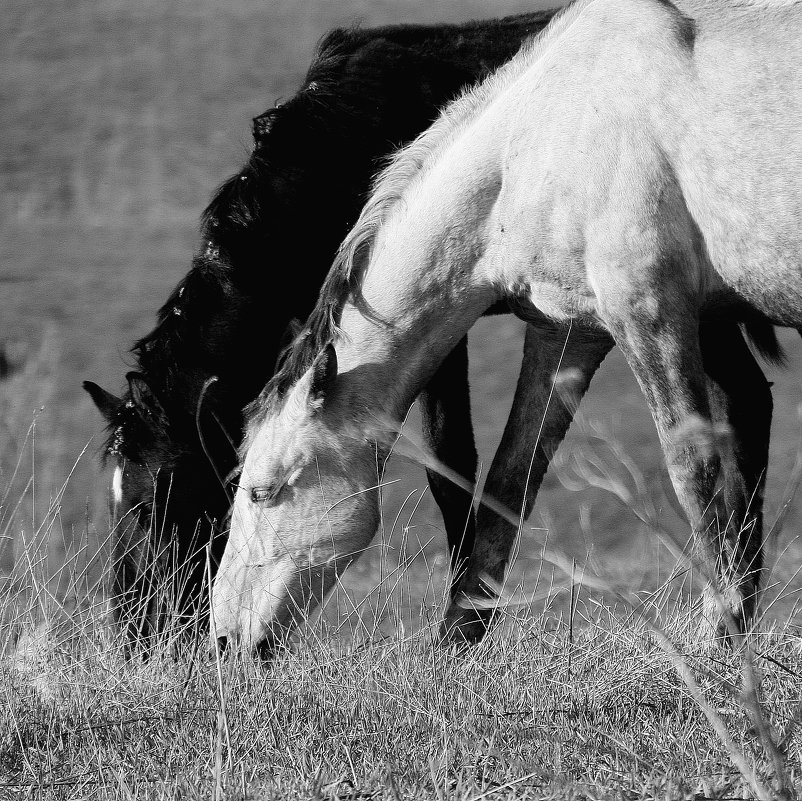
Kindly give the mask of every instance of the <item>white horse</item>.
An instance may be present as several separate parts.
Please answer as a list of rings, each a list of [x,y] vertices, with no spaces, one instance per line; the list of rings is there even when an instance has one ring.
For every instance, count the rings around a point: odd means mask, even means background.
[[[435,124],[391,162],[343,246],[311,318],[280,371],[251,411],[228,545],[215,582],[212,611],[217,632],[249,649],[273,642],[330,589],[337,574],[369,544],[378,523],[377,459],[389,444],[381,430],[385,420],[401,420],[420,389],[485,308],[508,298],[538,336],[530,345],[568,341],[585,383],[613,341],[621,347],[649,402],[676,492],[737,621],[743,626],[754,608],[762,547],[748,524],[749,480],[737,469],[728,471],[721,490],[722,455],[710,429],[720,400],[707,386],[699,343],[700,324],[713,330],[739,322],[802,327],[802,48],[802,3],[704,0],[584,0],[568,8],[501,70],[449,106]],[[503,576],[509,542],[495,540],[480,512],[478,542],[461,588],[468,595],[485,595],[480,575]],[[521,450],[505,435],[500,460],[521,459]],[[454,604],[446,616],[456,626],[475,622]],[[526,422],[522,403],[514,425]]]

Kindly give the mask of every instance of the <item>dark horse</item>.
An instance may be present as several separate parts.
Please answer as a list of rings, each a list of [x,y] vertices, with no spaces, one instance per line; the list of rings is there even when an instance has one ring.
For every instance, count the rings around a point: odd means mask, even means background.
[[[133,347],[139,369],[127,375],[129,387],[121,399],[88,382],[84,385],[110,426],[106,454],[116,461],[115,490],[119,523],[115,576],[118,613],[139,609],[136,633],[150,633],[162,607],[154,602],[153,561],[181,568],[180,576],[165,585],[179,611],[191,611],[200,597],[209,542],[213,567],[222,553],[226,537],[214,534],[230,506],[224,478],[236,466],[243,407],[254,399],[272,374],[289,322],[309,315],[338,245],[360,212],[375,171],[386,155],[424,130],[448,99],[511,57],[525,38],[545,27],[553,11],[454,26],[398,26],[365,30],[335,30],[323,40],[301,90],[288,102],[254,119],[254,149],[245,167],[222,186],[204,214],[202,231],[206,246],[160,312],[157,327]],[[771,400],[767,384],[735,325],[703,340],[707,373],[731,402],[730,418],[742,441],[739,457],[751,467],[752,486],[759,490],[766,462]],[[475,476],[477,460],[470,417],[466,341],[459,342],[420,397],[425,442],[437,459],[470,480]],[[475,526],[469,495],[434,472],[428,472],[433,496],[442,510],[455,575],[474,548]],[[544,421],[528,482],[522,476],[492,489],[503,500],[518,505],[525,488],[529,509],[554,449],[570,424],[571,412],[557,404]],[[522,381],[514,409],[525,415],[528,397]],[[761,340],[766,351],[777,353],[771,330]],[[492,529],[508,525],[499,519],[490,521],[491,536],[505,536]],[[481,621],[467,636],[480,636],[486,621]],[[537,361],[536,348],[528,347],[524,357]],[[759,491],[753,508],[759,516]]]
[[[495,20],[449,25],[334,30],[323,39],[301,89],[287,102],[260,115],[253,122],[254,149],[243,169],[222,185],[203,215],[202,236],[206,246],[160,311],[156,328],[133,346],[138,370],[127,375],[128,388],[120,399],[90,382],[83,384],[107,422],[110,433],[104,452],[116,462],[115,491],[119,531],[116,544],[114,593],[118,612],[137,610],[139,632],[149,632],[158,607],[151,600],[154,562],[182,566],[170,593],[180,609],[190,609],[197,600],[205,570],[205,546],[211,539],[214,564],[225,546],[224,536],[211,536],[231,505],[224,479],[236,465],[244,406],[254,399],[272,374],[289,322],[307,318],[339,244],[359,214],[375,172],[388,154],[426,129],[447,101],[514,55],[523,40],[545,27],[554,12],[539,12]],[[438,458],[468,478],[475,476],[476,456],[469,407],[466,342],[460,343],[421,398],[425,438]],[[469,496],[436,474],[429,474],[433,496],[442,510],[454,564],[470,554],[475,536]]]

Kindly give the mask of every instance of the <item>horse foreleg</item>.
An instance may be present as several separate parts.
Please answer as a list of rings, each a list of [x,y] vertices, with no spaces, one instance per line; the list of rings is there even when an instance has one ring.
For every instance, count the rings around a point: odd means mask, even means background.
[[[576,405],[586,391],[592,377],[614,343],[606,336],[588,337],[575,331],[538,328],[528,325],[525,336],[523,360],[511,411],[483,492],[520,515],[522,521],[528,517],[553,454],[564,437],[573,418]],[[441,636],[444,641],[479,641],[491,623],[495,591],[492,586],[502,582],[518,528],[482,504],[477,512],[477,539],[466,572],[446,613]],[[555,388],[555,381],[560,381],[570,392],[570,399]],[[493,581],[491,585],[482,580],[485,574]]]
[[[673,272],[656,266],[658,272],[640,271],[637,280],[613,273],[613,279],[600,288],[600,311],[634,373],[646,397],[658,431],[675,492],[691,524],[695,539],[709,567],[708,616],[718,635],[726,634],[730,616],[741,629],[754,607],[761,548],[748,513],[753,490],[760,484],[742,472],[746,463],[757,448],[748,446],[739,459],[721,461],[727,452],[713,426],[712,407],[730,419],[738,419],[738,429],[743,437],[746,425],[741,416],[746,407],[730,406],[725,398],[734,398],[742,388],[733,382],[732,367],[718,371],[718,387],[711,392],[705,376],[700,341],[700,329],[694,296],[672,276],[683,275],[683,262],[678,261]],[[708,368],[717,371],[714,361],[708,358]],[[721,600],[729,615],[719,612]]]
[[[437,459],[472,483],[476,479],[477,457],[471,416],[468,374],[467,338],[463,338],[450,353],[419,397],[424,445]],[[427,475],[432,494],[443,516],[452,566],[452,596],[461,573],[474,547],[475,531],[475,519],[471,495],[435,470],[427,468]]]

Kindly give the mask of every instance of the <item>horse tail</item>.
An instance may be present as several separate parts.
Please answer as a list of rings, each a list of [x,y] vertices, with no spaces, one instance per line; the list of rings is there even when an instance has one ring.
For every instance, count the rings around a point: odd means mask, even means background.
[[[782,367],[786,366],[787,358],[784,350],[778,340],[775,327],[766,319],[753,319],[743,324],[743,331],[754,348],[763,360],[771,364]]]

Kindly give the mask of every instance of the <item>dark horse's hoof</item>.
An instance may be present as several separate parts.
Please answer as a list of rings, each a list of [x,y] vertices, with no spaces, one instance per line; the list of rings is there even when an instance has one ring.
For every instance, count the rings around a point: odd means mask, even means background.
[[[445,646],[458,645],[456,646],[474,645],[481,641],[489,630],[492,620],[492,610],[488,609],[462,608],[452,603],[446,613],[445,618],[440,628],[439,637],[440,644]]]

